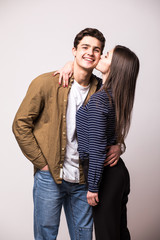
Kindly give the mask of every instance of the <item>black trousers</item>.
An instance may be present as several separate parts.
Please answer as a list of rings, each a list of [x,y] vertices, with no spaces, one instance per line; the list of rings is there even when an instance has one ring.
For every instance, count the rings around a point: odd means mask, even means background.
[[[99,191],[99,202],[97,206],[93,207],[93,214],[95,230],[96,240],[130,240],[130,235],[127,226],[127,212],[126,205],[128,201],[128,195],[130,191],[130,180],[128,171],[122,159],[120,159],[117,165],[113,167],[108,166],[104,168],[102,179]]]

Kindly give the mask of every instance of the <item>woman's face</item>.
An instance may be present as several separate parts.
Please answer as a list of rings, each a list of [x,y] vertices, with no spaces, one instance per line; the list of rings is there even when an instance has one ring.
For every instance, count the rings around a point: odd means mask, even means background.
[[[110,50],[109,53],[108,51],[106,55],[101,55],[101,57],[96,67],[96,69],[100,71],[101,72],[103,73],[101,74],[105,74],[109,73],[109,71],[112,59],[114,49]]]

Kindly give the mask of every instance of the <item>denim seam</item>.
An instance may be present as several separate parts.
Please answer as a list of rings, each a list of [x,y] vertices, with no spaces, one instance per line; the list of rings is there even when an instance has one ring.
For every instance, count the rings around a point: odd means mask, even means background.
[[[34,181],[35,181],[34,184],[34,214],[35,220],[33,221],[36,221],[36,230],[37,234],[39,231],[38,231],[37,216],[37,202],[36,198],[37,200],[36,196],[37,182],[38,180],[35,174]]]
[[[79,240],[77,238],[78,234],[77,236],[77,231],[74,217],[73,208],[72,207],[71,196],[69,194],[71,208],[73,220],[75,231],[76,229],[75,233],[76,231],[76,240]]]
[[[36,175],[35,178],[35,184],[34,189],[35,187],[34,192],[34,196],[35,200],[34,205],[35,211],[34,209],[35,212],[36,224],[36,228],[38,235],[39,233],[39,228],[38,227],[39,225],[37,221],[38,221],[37,214],[37,196],[36,192],[38,179]]]

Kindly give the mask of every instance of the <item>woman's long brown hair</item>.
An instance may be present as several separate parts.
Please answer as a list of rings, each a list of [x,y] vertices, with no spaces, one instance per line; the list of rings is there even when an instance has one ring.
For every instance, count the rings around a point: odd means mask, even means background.
[[[110,72],[108,77],[103,86],[103,89],[107,92],[108,89],[112,89],[112,95],[115,106],[116,118],[116,128],[117,142],[125,145],[124,140],[128,132],[130,126],[131,118],[131,114],[133,106],[135,93],[136,82],[139,70],[139,60],[137,56],[129,49],[123,46],[117,45],[114,49],[110,68]]]

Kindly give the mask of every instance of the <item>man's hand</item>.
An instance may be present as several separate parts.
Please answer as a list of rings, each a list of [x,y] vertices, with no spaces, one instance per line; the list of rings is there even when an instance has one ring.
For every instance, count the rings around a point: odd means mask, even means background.
[[[108,147],[108,150],[107,157],[104,163],[104,166],[110,165],[110,167],[111,167],[115,166],[118,162],[119,158],[121,154],[121,150],[120,145],[116,144],[118,145],[113,145]]]
[[[49,171],[48,165],[47,165],[40,170],[42,171]]]
[[[98,191],[97,193],[93,193],[89,191],[87,193],[87,198],[88,204],[92,206],[96,206],[97,205],[99,201],[98,196]]]

